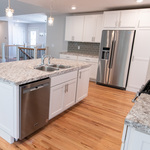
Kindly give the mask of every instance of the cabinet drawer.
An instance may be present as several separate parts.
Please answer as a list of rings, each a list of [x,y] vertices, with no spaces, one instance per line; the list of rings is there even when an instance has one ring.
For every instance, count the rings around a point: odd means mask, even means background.
[[[97,63],[98,62],[98,58],[87,57],[79,56],[78,57],[79,62],[80,61],[93,62]]]
[[[57,77],[52,77],[51,80],[51,87],[55,86],[56,85],[60,84],[73,79],[77,78],[77,71],[72,71],[74,72],[66,73],[61,75],[55,76]]]
[[[73,60],[77,60],[77,56],[73,55],[68,55],[60,54],[60,58],[65,59]]]

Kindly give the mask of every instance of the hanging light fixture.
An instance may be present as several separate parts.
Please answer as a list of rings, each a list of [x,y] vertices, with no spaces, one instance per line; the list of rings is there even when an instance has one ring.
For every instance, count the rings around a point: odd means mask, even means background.
[[[49,26],[53,26],[54,20],[55,19],[50,16],[48,19],[48,22]]]
[[[10,6],[10,0],[8,0],[8,6],[5,10],[7,18],[8,17],[12,17],[14,12],[14,8],[13,10]]]
[[[48,24],[49,26],[53,26],[54,22],[54,18],[52,16],[52,11],[53,3],[52,5],[53,1],[54,0],[51,0],[50,9],[50,17],[48,19]]]

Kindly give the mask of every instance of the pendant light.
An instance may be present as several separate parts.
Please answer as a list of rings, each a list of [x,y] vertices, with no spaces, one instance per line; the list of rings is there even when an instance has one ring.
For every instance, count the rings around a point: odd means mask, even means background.
[[[14,12],[14,8],[13,10],[10,6],[10,0],[8,0],[8,6],[5,10],[7,18],[8,17],[12,17]]]
[[[51,0],[50,9],[50,17],[48,19],[48,24],[49,26],[53,26],[54,22],[54,18],[52,16],[52,5],[53,7],[52,2]]]
[[[48,19],[48,24],[49,26],[53,26],[54,20],[55,19],[50,16]]]

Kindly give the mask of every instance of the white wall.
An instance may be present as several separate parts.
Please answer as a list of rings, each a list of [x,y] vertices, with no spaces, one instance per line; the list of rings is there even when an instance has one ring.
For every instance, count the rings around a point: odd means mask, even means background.
[[[48,54],[50,54],[52,57],[59,58],[59,53],[65,51],[67,51],[68,42],[64,41],[65,33],[65,27],[66,15],[56,15],[58,16],[54,16],[54,25],[52,26],[47,26],[47,46],[49,47]]]
[[[0,22],[0,57],[2,57],[2,43],[8,43],[8,22]]]
[[[44,45],[45,48],[46,44],[46,39],[47,25],[44,23],[31,23],[33,24],[28,24],[28,42],[27,40],[29,46],[30,44],[30,40],[29,36],[30,34],[30,30],[32,30],[36,29],[37,31],[37,45]]]
[[[146,83],[149,79],[150,81],[150,59],[149,61],[149,65],[147,73]]]

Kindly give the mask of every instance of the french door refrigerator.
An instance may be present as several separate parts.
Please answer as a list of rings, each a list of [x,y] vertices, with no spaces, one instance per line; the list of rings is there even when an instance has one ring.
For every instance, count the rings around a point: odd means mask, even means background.
[[[101,43],[99,55],[98,69],[97,76],[97,81],[96,79],[97,84],[100,84],[107,85],[124,89],[126,88],[128,75],[130,63],[132,52],[133,44],[135,35],[135,31],[133,30],[103,30],[102,34],[102,38]]]

